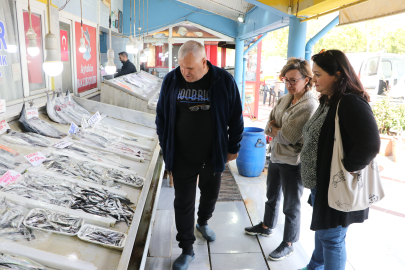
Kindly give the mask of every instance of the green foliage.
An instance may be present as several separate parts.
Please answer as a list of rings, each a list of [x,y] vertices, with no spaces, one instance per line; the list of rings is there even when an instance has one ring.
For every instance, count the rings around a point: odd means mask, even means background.
[[[380,134],[397,135],[392,131],[400,129],[399,127],[405,130],[405,105],[394,106],[390,103],[391,97],[387,96],[382,100],[375,103],[373,107],[373,111],[379,130]]]
[[[400,28],[393,32],[388,32],[385,38],[385,44],[387,52],[392,53],[401,54],[405,54],[405,29]]]

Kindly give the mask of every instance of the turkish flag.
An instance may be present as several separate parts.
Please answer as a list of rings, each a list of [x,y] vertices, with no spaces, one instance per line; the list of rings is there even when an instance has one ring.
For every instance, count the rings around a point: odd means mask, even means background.
[[[68,43],[69,45],[67,31],[65,30],[60,30],[60,35],[61,53],[61,61],[69,61],[69,54]]]

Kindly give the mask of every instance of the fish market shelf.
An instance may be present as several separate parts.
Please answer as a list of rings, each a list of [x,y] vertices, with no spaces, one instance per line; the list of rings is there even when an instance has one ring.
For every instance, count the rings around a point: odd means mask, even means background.
[[[105,80],[101,87],[101,102],[127,108],[154,114],[156,114],[156,104],[159,97],[160,88],[163,80],[146,72],[142,71],[140,72],[134,73],[115,78],[109,80]]]
[[[133,171],[139,176],[145,179],[143,187],[137,188],[122,184],[119,189],[109,188],[93,183],[79,180],[71,177],[59,176],[53,173],[49,175],[63,180],[98,189],[106,189],[111,193],[127,198],[134,203],[131,207],[134,211],[132,221],[129,227],[125,222],[116,222],[115,218],[98,216],[77,210],[49,204],[32,199],[25,198],[11,193],[0,192],[0,196],[4,195],[11,200],[27,205],[28,209],[43,208],[65,213],[83,218],[86,224],[90,224],[107,228],[127,235],[123,249],[119,250],[80,240],[77,236],[69,236],[53,234],[43,241],[25,243],[27,242],[10,243],[0,238],[0,251],[4,245],[13,244],[13,248],[22,252],[13,252],[21,255],[30,254],[28,257],[54,269],[75,269],[79,270],[86,269],[112,270],[117,269],[122,270],[127,269],[132,255],[136,250],[134,244],[145,208],[149,207],[150,203],[156,203],[148,201],[148,193],[151,188],[162,181],[164,166],[160,160],[160,149],[156,133],[155,116],[151,114],[84,99],[73,97],[76,102],[92,113],[98,112],[108,116],[100,122],[114,128],[119,132],[126,132],[140,138],[136,142],[150,150],[144,162],[138,162],[125,155],[114,154],[120,157],[120,165],[125,166],[125,172]],[[41,147],[18,147],[4,144],[8,147],[16,147],[21,155],[27,155],[37,150],[46,155],[51,153],[60,154],[64,153],[52,147],[45,148]],[[56,123],[50,120],[40,107],[39,118],[64,133],[68,133],[69,126]],[[18,168],[21,172],[25,170],[32,171],[40,170],[43,175],[44,171],[26,164],[22,164]],[[16,121],[8,122],[12,130],[22,132],[23,127]],[[49,138],[52,144],[62,141],[70,141],[77,143],[70,135],[62,139]],[[108,164],[104,162],[105,167],[115,167]],[[141,252],[147,252],[147,247]],[[99,150],[107,152],[104,148]],[[115,227],[108,227],[115,224]]]

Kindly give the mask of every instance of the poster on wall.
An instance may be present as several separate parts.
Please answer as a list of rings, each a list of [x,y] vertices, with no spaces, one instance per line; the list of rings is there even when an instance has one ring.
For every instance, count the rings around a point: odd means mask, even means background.
[[[68,43],[69,45],[68,35],[66,30],[60,30],[60,35],[61,53],[61,61],[69,61],[69,52]]]
[[[86,52],[82,53],[79,51],[80,43],[80,39],[82,36],[81,29],[81,25],[79,22],[75,22],[75,38],[76,60],[77,80],[78,94],[97,87],[97,59],[96,28],[83,24],[83,34],[85,41]]]

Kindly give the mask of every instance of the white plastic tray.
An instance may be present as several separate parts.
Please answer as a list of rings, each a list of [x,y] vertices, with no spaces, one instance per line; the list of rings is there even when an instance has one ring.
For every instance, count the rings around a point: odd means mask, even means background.
[[[124,248],[126,240],[127,240],[127,235],[124,233],[119,232],[101,227],[88,224],[86,224],[82,226],[77,235],[79,239],[96,244],[104,246],[110,248],[122,250]],[[104,231],[118,233],[118,234],[122,234],[124,236],[124,240],[122,242],[120,246],[116,246],[103,243],[96,241],[91,240],[84,237],[84,231],[89,227]]]
[[[76,216],[71,215],[61,212],[54,211],[46,209],[39,208],[35,208],[30,211],[25,219],[24,218],[23,224],[27,227],[32,229],[44,231],[69,236],[74,236],[78,234],[84,223],[84,219]],[[63,215],[67,215],[72,218],[74,218],[81,219],[82,221],[80,227],[80,229],[75,233],[74,234],[70,233],[62,232],[40,228],[28,225],[27,226],[26,220],[38,210],[41,210],[55,213]]]

